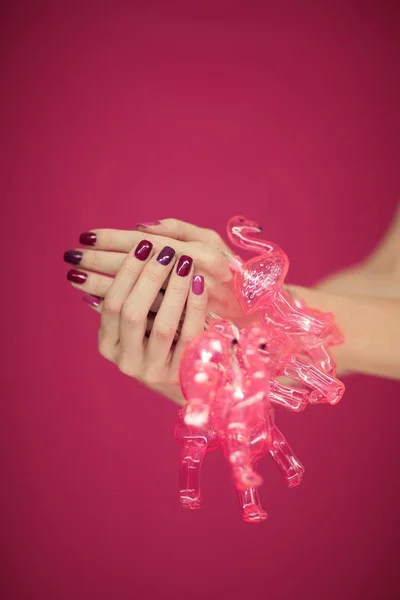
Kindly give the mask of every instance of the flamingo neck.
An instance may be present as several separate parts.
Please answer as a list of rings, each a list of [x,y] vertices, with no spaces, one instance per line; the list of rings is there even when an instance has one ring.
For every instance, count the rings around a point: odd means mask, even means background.
[[[237,245],[243,248],[250,250],[254,250],[260,253],[270,253],[274,251],[274,247],[270,244],[264,240],[258,238],[254,238],[244,232],[237,229],[232,233],[237,240]]]

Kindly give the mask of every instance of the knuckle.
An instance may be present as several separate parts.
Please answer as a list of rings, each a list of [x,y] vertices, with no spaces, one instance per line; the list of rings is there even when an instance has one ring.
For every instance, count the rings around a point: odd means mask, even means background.
[[[99,338],[98,344],[98,348],[99,352],[102,356],[107,357],[108,353],[107,349],[107,345],[104,340],[100,340]]]
[[[168,340],[173,338],[176,332],[176,328],[172,325],[168,323],[155,323],[153,327],[152,332],[158,339],[163,340]]]
[[[190,307],[188,310],[189,315],[191,313],[197,315],[201,315],[205,313],[206,305],[205,301],[202,303],[198,301],[190,303]]]
[[[209,269],[216,272],[220,273],[225,271],[229,271],[229,269],[226,257],[216,248],[211,247],[207,246],[204,251],[204,256],[207,263]]]
[[[168,226],[175,226],[179,225],[180,221],[178,219],[174,218],[166,218],[168,219],[163,219],[163,224],[164,224]]]
[[[137,328],[143,324],[143,317],[138,311],[133,308],[127,308],[122,310],[121,317],[123,324],[131,328]]]
[[[132,359],[129,359],[128,355],[124,353],[122,353],[119,358],[117,364],[119,370],[124,374],[130,377],[135,378],[136,378],[137,372],[135,366],[132,361]]]
[[[183,347],[185,347],[189,345],[196,336],[197,335],[193,332],[189,331],[182,331],[181,336],[180,334],[179,340]]]
[[[112,355],[112,349],[111,345],[104,336],[102,336],[100,332],[99,334],[98,343],[98,350],[100,354],[101,355],[105,358],[109,360],[112,360],[113,356]]]
[[[153,366],[149,366],[144,372],[143,381],[145,383],[152,387],[155,387],[160,385],[164,383],[164,378],[162,374],[159,369],[155,369]]]
[[[215,231],[209,228],[205,229],[206,234],[210,243],[217,246],[221,244],[222,243],[222,239],[220,235]]]
[[[173,284],[169,286],[169,291],[174,295],[180,298],[185,297],[187,296],[188,292],[188,290],[178,285],[174,284]]]
[[[88,268],[94,271],[97,270],[98,265],[99,261],[99,252],[97,251],[88,250],[86,251],[85,252],[85,261],[87,268]]]
[[[111,316],[117,316],[121,313],[122,307],[123,306],[121,301],[114,297],[110,296],[106,296],[106,297],[103,304],[103,312]]]
[[[125,259],[124,268],[125,274],[130,276],[135,277],[139,274],[137,268],[131,259],[131,256],[128,256],[126,260]]]
[[[148,282],[155,283],[160,283],[161,285],[161,274],[156,272],[152,269],[149,268],[144,270],[143,275],[147,280]]]
[[[176,239],[180,239],[184,237],[186,224],[181,220],[174,218],[170,218],[163,220],[163,225],[166,225],[167,230],[171,236]]]
[[[106,250],[112,250],[113,244],[112,233],[110,229],[103,229],[102,232],[101,239],[102,243],[102,247]]]
[[[89,275],[93,288],[93,294],[101,297],[105,296],[111,285],[112,279],[107,276],[99,275],[94,273]]]

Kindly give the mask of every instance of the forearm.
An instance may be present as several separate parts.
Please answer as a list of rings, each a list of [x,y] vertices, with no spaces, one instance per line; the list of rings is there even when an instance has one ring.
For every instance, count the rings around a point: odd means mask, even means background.
[[[345,338],[345,344],[331,349],[340,369],[391,378],[400,379],[400,299],[342,295],[331,293],[313,288],[305,288],[297,286],[289,286],[292,291],[310,307],[326,312],[332,312]]]

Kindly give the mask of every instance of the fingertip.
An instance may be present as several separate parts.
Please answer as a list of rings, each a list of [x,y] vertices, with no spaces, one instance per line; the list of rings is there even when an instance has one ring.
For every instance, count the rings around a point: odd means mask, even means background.
[[[89,246],[95,246],[97,241],[97,234],[93,231],[88,231],[81,233],[79,237],[79,241],[82,245]]]
[[[205,290],[205,283],[204,276],[197,274],[193,276],[192,281],[192,292],[196,295],[198,296],[203,294]]]
[[[136,227],[137,229],[142,228],[148,228],[155,227],[161,225],[161,222],[157,220],[153,221],[144,221],[136,224]]]
[[[97,310],[100,307],[101,303],[101,298],[98,298],[100,297],[89,294],[85,294],[82,298],[83,301],[89,306],[93,309]]]

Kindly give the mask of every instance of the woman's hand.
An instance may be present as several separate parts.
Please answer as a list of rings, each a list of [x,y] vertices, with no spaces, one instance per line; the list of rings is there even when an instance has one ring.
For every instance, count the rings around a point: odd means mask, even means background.
[[[90,305],[101,313],[101,324],[99,332],[99,351],[106,358],[116,364],[121,371],[179,403],[184,402],[179,383],[179,367],[181,356],[186,344],[192,339],[204,331],[207,306],[207,293],[202,275],[196,274],[192,258],[186,255],[177,256],[174,249],[167,245],[158,253],[149,240],[142,239],[130,253],[121,256],[122,261],[114,279],[109,281],[108,289],[104,288],[104,302],[92,295],[86,298]],[[157,314],[153,314],[149,324],[149,315],[163,284],[168,279],[165,290],[159,303]],[[185,305],[185,315],[179,337],[176,334]]]
[[[289,287],[311,307],[327,312],[332,312],[346,339],[346,344],[333,348],[341,372],[352,371],[387,377],[400,378],[400,297],[399,288],[400,212],[387,236],[376,252],[366,259],[362,265],[328,278],[313,288]],[[241,327],[249,323],[243,314],[234,294],[232,276],[224,252],[230,252],[216,232],[171,219],[167,219],[161,222],[138,225],[138,231],[98,230],[82,234],[80,242],[91,249],[68,251],[65,256],[66,261],[81,265],[87,271],[70,271],[68,277],[73,285],[102,298],[106,295],[113,280],[106,275],[114,275],[118,270],[129,248],[144,237],[142,230],[146,232],[146,238],[154,244],[154,249],[158,251],[164,245],[175,245],[177,253],[192,255],[196,265],[204,273],[209,294],[209,310]],[[155,313],[161,305],[162,295],[158,294],[151,308]]]
[[[291,285],[287,286],[304,299],[309,307],[318,309],[324,312],[332,312],[346,340],[344,344],[331,349],[337,360],[339,374],[357,372],[400,379],[400,225],[400,206],[391,226],[381,242],[361,263],[329,277],[312,288],[301,288]],[[182,231],[188,241],[199,235],[199,228],[174,221],[174,228]],[[150,229],[165,234],[166,230],[163,224]],[[168,235],[175,236],[171,227]]]
[[[196,266],[204,276],[208,294],[208,310],[223,318],[231,320],[240,327],[247,324],[248,318],[243,314],[235,295],[233,285],[233,276],[224,252],[231,252],[219,235],[214,231],[197,227],[174,219],[165,219],[157,225],[148,226],[138,225],[138,230],[134,231],[99,229],[84,233],[80,237],[80,241],[86,248],[67,251],[64,256],[65,261],[79,267],[79,270],[74,269],[69,272],[67,277],[74,286],[89,294],[104,298],[108,292],[113,281],[110,276],[116,275],[131,248],[145,238],[153,244],[154,252],[159,252],[165,246],[173,246],[178,255],[191,255]],[[163,297],[159,294],[154,300],[152,311],[156,312]],[[167,276],[160,287],[164,290],[168,282]]]

